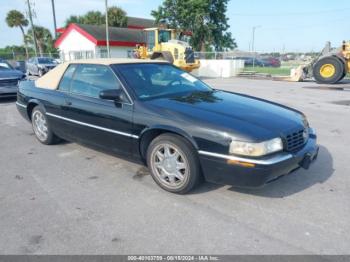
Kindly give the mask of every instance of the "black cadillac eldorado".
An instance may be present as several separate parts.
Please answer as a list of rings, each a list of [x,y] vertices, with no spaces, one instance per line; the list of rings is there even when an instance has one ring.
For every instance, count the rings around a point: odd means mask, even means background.
[[[165,190],[177,193],[186,193],[203,179],[212,182],[244,187],[259,187],[301,167],[308,168],[311,162],[316,159],[318,152],[315,131],[310,127],[306,118],[301,112],[272,102],[240,94],[213,89],[197,78],[165,62],[128,59],[95,59],[63,63],[34,82],[29,81],[21,82],[18,93],[17,107],[22,116],[31,121],[36,136],[42,144],[56,144],[60,138],[108,150],[122,156],[145,163],[148,167],[155,182]]]

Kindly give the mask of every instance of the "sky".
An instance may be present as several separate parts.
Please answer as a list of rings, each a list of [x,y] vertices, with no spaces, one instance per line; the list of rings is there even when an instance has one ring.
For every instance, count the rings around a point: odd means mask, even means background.
[[[299,52],[320,51],[327,41],[331,41],[333,46],[339,46],[343,40],[350,40],[350,0],[295,0],[291,1],[275,0],[229,0],[227,15],[229,19],[230,30],[237,42],[239,50],[250,50],[252,41],[252,28],[256,25],[254,50],[262,52]],[[23,12],[26,10],[25,0],[0,0],[0,48],[9,45],[20,45],[22,41],[20,29],[16,28],[9,28],[6,24],[5,20],[7,12],[13,8]],[[55,0],[57,23],[58,27],[63,26],[65,19],[71,15],[80,15],[91,10],[104,10],[104,0]],[[123,8],[129,16],[152,18],[150,13],[161,4],[163,0],[108,0],[110,6],[115,5]],[[51,0],[31,0],[34,4],[35,14],[34,23],[48,28],[53,32],[53,22],[51,4]]]

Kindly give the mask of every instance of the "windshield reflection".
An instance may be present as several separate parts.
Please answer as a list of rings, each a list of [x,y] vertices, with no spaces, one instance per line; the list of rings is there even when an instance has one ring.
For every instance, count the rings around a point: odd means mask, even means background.
[[[215,103],[223,100],[215,95],[216,91],[212,90],[213,91],[201,92],[192,92],[191,94],[182,96],[177,96],[170,98],[173,100],[186,103],[193,104],[204,102],[209,103]]]

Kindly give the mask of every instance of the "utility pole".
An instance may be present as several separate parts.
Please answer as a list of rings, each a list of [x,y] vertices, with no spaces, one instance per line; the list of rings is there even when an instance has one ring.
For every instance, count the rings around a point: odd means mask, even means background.
[[[53,18],[54,26],[54,30],[55,38],[57,38],[57,29],[56,18],[55,9],[55,5],[54,0],[51,0],[52,6]]]
[[[109,32],[108,27],[109,29],[108,22],[108,0],[105,0],[105,14],[106,30],[106,39],[107,51],[107,55],[109,59],[110,57],[110,53],[109,36]]]
[[[253,26],[252,29],[252,47],[253,57],[254,55],[253,60],[253,69],[255,66],[255,61],[256,57],[255,52],[255,30],[260,27],[262,26]]]
[[[28,12],[30,22],[32,31],[33,37],[34,46],[35,56],[37,56],[37,45],[35,33],[33,23],[32,16],[32,12],[29,0],[27,0]]]

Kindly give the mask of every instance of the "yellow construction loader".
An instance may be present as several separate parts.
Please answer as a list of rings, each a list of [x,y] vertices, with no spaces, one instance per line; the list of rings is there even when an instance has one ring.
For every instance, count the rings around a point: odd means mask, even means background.
[[[200,67],[199,60],[196,60],[194,56],[194,52],[191,46],[185,41],[183,41],[184,34],[173,29],[161,28],[147,28],[149,29],[144,29],[145,45],[137,45],[134,53],[136,58],[145,59],[152,59],[165,60],[171,63],[180,68],[189,72]]]
[[[279,78],[276,80],[297,81],[302,81],[308,77],[313,77],[317,83],[324,84],[335,84],[343,79],[350,70],[350,42],[343,41],[341,48],[333,49],[331,47],[330,42],[328,42],[318,57],[311,62],[305,65],[302,65],[297,68],[291,70],[291,77],[286,77]]]
[[[312,71],[314,79],[319,83],[324,84],[334,84],[338,82],[343,79],[350,70],[350,41],[346,42],[344,41],[341,48],[330,52],[326,54],[321,56],[318,60],[314,62]]]

